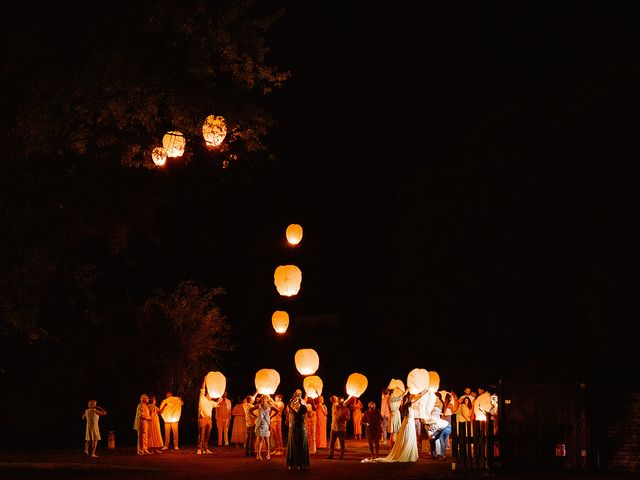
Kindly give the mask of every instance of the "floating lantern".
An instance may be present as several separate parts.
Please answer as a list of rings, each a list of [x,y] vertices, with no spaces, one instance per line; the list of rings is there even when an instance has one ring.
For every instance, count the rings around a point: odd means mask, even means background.
[[[227,129],[224,117],[213,115],[209,115],[204,121],[202,129],[205,142],[207,147],[212,148],[220,146],[224,140],[227,134]]]
[[[349,396],[358,398],[363,394],[366,389],[368,385],[368,381],[366,377],[359,373],[353,373],[348,377],[346,385],[346,391]]]
[[[220,398],[223,394],[226,389],[226,377],[222,373],[215,371],[210,371],[205,377],[205,383],[208,393],[211,398]]]
[[[300,374],[305,375],[310,375],[314,374],[317,370],[319,366],[319,357],[315,350],[311,349],[301,349],[296,352],[294,359],[296,367]]]
[[[320,377],[313,375],[304,378],[303,383],[303,387],[305,391],[306,396],[314,399],[319,397],[322,393],[323,383]]]
[[[167,157],[173,158],[177,157],[181,157],[184,153],[186,144],[185,138],[181,132],[177,131],[169,131],[164,135],[163,140],[163,146],[165,150]]]
[[[439,387],[440,378],[438,373],[434,371],[429,371],[429,385],[428,387],[430,391],[434,393],[438,391]]]
[[[280,382],[280,375],[276,370],[272,369],[261,369],[256,373],[255,378],[255,383],[256,389],[258,393],[263,394],[273,395],[277,389]]]
[[[301,241],[303,234],[303,230],[301,226],[297,224],[292,224],[287,227],[286,232],[286,237],[288,242],[292,245],[297,245]]]
[[[289,323],[289,314],[285,311],[275,311],[272,316],[272,325],[276,332],[280,334],[285,333],[288,327]]]
[[[387,388],[394,391],[393,393],[395,397],[401,394],[405,391],[405,387],[403,382],[399,379],[392,379],[389,384]]]
[[[416,368],[411,371],[408,375],[407,380],[407,386],[411,394],[415,395],[421,392],[429,387],[429,373],[426,369]]]
[[[283,296],[292,296],[297,294],[300,288],[302,277],[300,269],[294,265],[284,265],[276,268],[274,275],[274,282],[279,293]]]
[[[152,159],[155,165],[158,166],[163,166],[166,164],[167,156],[165,149],[162,147],[155,147],[152,151]]]

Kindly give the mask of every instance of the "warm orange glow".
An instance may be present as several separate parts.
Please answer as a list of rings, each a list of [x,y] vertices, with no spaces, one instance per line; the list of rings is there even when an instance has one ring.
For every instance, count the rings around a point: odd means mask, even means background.
[[[305,391],[306,396],[314,399],[321,395],[323,387],[323,383],[320,377],[313,375],[304,378],[303,383],[303,387]]]
[[[301,349],[296,352],[294,359],[296,367],[299,372],[303,375],[310,375],[314,374],[317,370],[319,366],[319,357],[316,351],[312,349]]]
[[[398,396],[404,392],[405,388],[404,383],[399,379],[392,379],[389,384],[387,388],[390,390],[393,390],[393,395],[394,397]]]
[[[289,314],[285,311],[275,311],[272,316],[272,325],[276,332],[280,334],[285,333],[288,327],[289,323]]]
[[[429,390],[434,393],[438,391],[439,388],[440,378],[438,373],[434,371],[429,371]]]
[[[297,294],[300,288],[302,277],[300,269],[294,265],[286,265],[277,267],[274,274],[274,282],[279,293],[283,296],[292,296]]]
[[[255,378],[255,383],[256,389],[258,393],[263,394],[273,395],[277,389],[279,385],[280,381],[280,375],[276,370],[272,369],[261,369],[256,373]]]
[[[301,226],[297,224],[292,224],[287,227],[286,232],[286,237],[288,242],[293,245],[297,245],[301,241],[303,234],[303,230]]]
[[[182,400],[178,397],[172,396],[164,399],[161,404],[166,405],[161,415],[165,423],[179,422],[181,414]]]
[[[407,381],[407,386],[411,394],[415,395],[421,392],[429,387],[429,372],[425,369],[415,368],[408,374]]]
[[[156,166],[164,166],[166,163],[167,159],[167,155],[165,149],[162,147],[155,147],[152,151],[152,157],[153,161]]]
[[[368,381],[366,377],[359,373],[352,373],[348,378],[346,385],[346,391],[349,396],[358,398],[364,393],[368,385]]]
[[[181,157],[184,153],[186,145],[186,141],[184,136],[181,132],[177,131],[169,131],[164,135],[163,140],[163,146],[165,150],[167,157],[173,158],[177,157]]]
[[[224,392],[226,388],[226,377],[220,372],[214,371],[210,371],[205,377],[205,382],[208,393],[211,398],[220,398]]]
[[[205,142],[207,147],[212,148],[220,146],[224,140],[227,134],[227,129],[224,117],[213,115],[209,115],[204,121],[202,129]]]

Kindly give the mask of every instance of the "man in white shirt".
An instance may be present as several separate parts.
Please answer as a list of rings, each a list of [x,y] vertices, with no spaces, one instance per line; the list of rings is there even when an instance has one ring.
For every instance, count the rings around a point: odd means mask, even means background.
[[[209,454],[214,453],[208,448],[212,425],[212,412],[214,407],[218,406],[219,402],[212,399],[207,393],[204,384],[200,391],[198,413],[198,439],[197,454]]]
[[[225,391],[221,398],[215,414],[217,431],[218,431],[218,438],[217,445],[222,445],[223,439],[225,447],[229,445],[228,432],[230,424],[232,406],[230,401],[227,397],[227,392]]]
[[[163,419],[165,434],[163,450],[167,450],[169,445],[171,433],[173,433],[174,450],[179,450],[179,439],[178,428],[183,402],[180,397],[174,396],[170,391],[166,393],[166,398],[160,403],[159,411]]]

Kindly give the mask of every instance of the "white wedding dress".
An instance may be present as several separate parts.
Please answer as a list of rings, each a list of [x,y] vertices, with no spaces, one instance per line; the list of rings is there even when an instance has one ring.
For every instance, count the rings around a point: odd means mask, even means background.
[[[418,452],[416,432],[414,418],[413,408],[409,408],[408,414],[403,419],[399,430],[396,437],[396,441],[391,450],[387,456],[374,459],[370,462],[416,462],[418,459]]]

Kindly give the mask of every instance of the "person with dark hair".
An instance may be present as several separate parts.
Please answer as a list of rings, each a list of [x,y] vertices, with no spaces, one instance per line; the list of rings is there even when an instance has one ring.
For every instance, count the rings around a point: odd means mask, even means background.
[[[371,459],[375,459],[379,454],[380,441],[382,436],[382,426],[383,418],[380,412],[376,408],[375,402],[371,401],[368,404],[368,410],[363,414],[362,423],[365,428],[365,436],[368,443],[371,456]]]
[[[246,425],[244,407],[243,409],[244,401],[243,397],[238,397],[235,404],[232,409],[233,422],[232,426],[231,443],[237,446],[244,445],[246,438]]]
[[[286,408],[286,413],[288,417],[288,423],[289,427],[287,449],[286,463],[289,470],[295,469],[300,470],[309,467],[309,449],[306,422],[307,404],[303,397],[301,389],[296,389]]]
[[[333,459],[334,457],[335,444],[338,439],[340,440],[340,459],[344,458],[345,447],[346,427],[347,423],[350,418],[350,412],[349,407],[345,405],[345,401],[343,397],[331,396],[332,408],[332,416],[330,436],[329,451],[328,459]]]
[[[183,403],[181,398],[173,395],[171,391],[167,391],[165,399],[161,402],[159,411],[164,421],[164,443],[163,450],[167,450],[169,446],[171,434],[173,434],[173,442],[175,450],[179,450],[179,438],[178,429]]]

